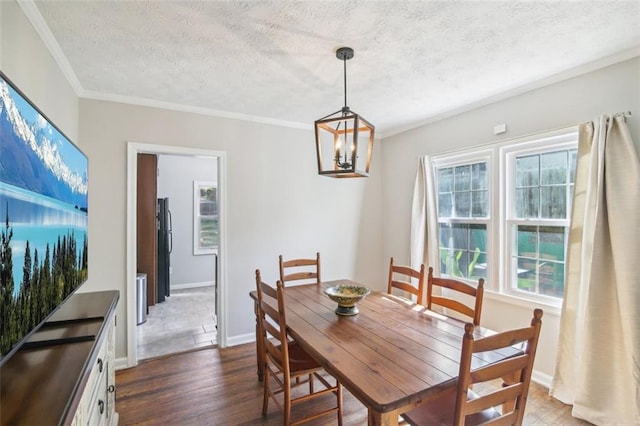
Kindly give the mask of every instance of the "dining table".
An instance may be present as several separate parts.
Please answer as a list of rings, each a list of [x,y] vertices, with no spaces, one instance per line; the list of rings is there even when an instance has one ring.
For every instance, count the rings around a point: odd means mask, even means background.
[[[346,316],[335,314],[336,303],[323,292],[325,288],[337,285],[363,285],[351,280],[344,279],[312,284],[284,287],[287,328],[290,336],[367,408],[369,425],[398,425],[399,415],[433,399],[456,387],[459,370],[464,322],[427,309],[407,299],[380,291],[373,291],[357,304],[359,314]],[[486,352],[475,355],[472,361],[472,368],[488,365],[521,353],[517,346],[502,350]],[[257,338],[258,376],[263,381],[264,356]],[[475,338],[487,336],[496,332],[483,327],[474,327]],[[256,301],[256,295],[254,290],[250,296]]]

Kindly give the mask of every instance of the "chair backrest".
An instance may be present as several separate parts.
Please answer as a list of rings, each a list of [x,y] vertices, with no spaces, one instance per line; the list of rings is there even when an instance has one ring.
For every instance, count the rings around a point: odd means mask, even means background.
[[[279,256],[279,266],[280,280],[284,285],[288,282],[300,280],[314,281],[319,284],[321,281],[320,253],[318,252],[315,259],[305,258],[301,258],[288,260],[284,261],[282,255]]]
[[[455,425],[465,425],[465,416],[502,405],[504,412],[497,418],[492,419],[499,424],[522,424],[533,367],[542,321],[543,310],[535,308],[530,326],[525,328],[510,330],[476,340],[473,336],[474,324],[466,323],[462,346],[462,350],[454,420]],[[472,370],[471,365],[474,354],[506,348],[525,342],[523,354],[516,356],[479,368]],[[514,381],[495,391],[469,399],[467,394],[471,385],[509,376]],[[505,403],[511,405],[513,409],[505,409]]]
[[[431,309],[434,304],[456,311],[472,318],[474,325],[480,325],[484,288],[484,279],[480,277],[476,286],[460,281],[448,278],[437,278],[433,276],[433,268],[429,266],[427,285],[427,308]],[[433,287],[436,286],[449,289],[474,297],[474,306],[467,305],[458,300],[442,295],[438,296],[433,294]]]
[[[289,384],[289,370],[288,337],[286,327],[286,323],[283,288],[282,284],[279,280],[275,288],[263,282],[261,278],[260,270],[256,270],[256,283],[258,303],[258,330],[261,335],[257,337],[262,339],[263,347],[266,356],[281,369],[285,376],[284,380],[287,385]]]
[[[423,304],[424,294],[424,276],[425,269],[424,264],[421,265],[420,270],[416,270],[408,266],[396,265],[394,263],[394,258],[391,256],[390,263],[387,293],[392,294],[393,288],[396,288],[416,296],[417,304]],[[417,280],[417,287],[412,283],[412,279]]]

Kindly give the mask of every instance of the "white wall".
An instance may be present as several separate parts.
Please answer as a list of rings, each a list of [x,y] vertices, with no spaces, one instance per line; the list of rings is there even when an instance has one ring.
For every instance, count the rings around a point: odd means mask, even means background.
[[[20,7],[14,1],[0,1],[0,68],[7,76],[67,137],[82,149],[82,145],[78,138],[78,116],[79,100],[49,51],[43,43],[31,24],[25,16]]]
[[[193,244],[194,207],[193,192],[193,181],[203,181],[216,183],[218,174],[217,159],[172,155],[158,155],[158,198],[168,197],[172,220],[172,241],[170,285],[172,289],[201,284],[213,284],[215,272],[215,259],[213,254],[201,255],[194,255]]]
[[[357,279],[378,288],[383,287],[386,264],[378,264],[381,257],[380,214],[381,192],[379,150],[372,160],[372,175],[367,179],[334,179],[318,176],[315,162],[313,132],[267,125],[102,101],[80,100],[80,135],[86,145],[91,164],[90,176],[91,194],[90,254],[89,267],[92,290],[115,288],[120,290],[122,300],[126,295],[126,151],[127,141],[142,143],[223,151],[227,153],[227,252],[224,256],[227,268],[227,300],[223,300],[229,310],[227,321],[229,339],[252,336],[255,325],[253,306],[247,293],[255,288],[254,269],[261,268],[266,281],[275,282],[277,275],[277,258],[280,253],[286,256],[310,256],[320,250],[323,260],[323,277],[327,279],[346,277]],[[126,326],[125,300],[118,307],[119,318],[117,332],[117,357],[125,356]]]
[[[408,260],[409,252],[410,207],[417,163],[420,157],[429,154],[435,154],[573,125],[593,119],[601,114],[631,111],[632,115],[628,122],[634,140],[640,153],[640,58],[636,58],[535,90],[385,139],[383,143],[382,169],[383,195],[383,213],[382,228],[384,245],[383,258],[395,257]],[[532,316],[533,305],[515,305],[502,299],[497,299],[485,291],[482,324],[499,331],[515,324],[528,324]],[[558,315],[552,309],[544,307],[545,311],[541,340],[536,360],[536,368],[539,380],[548,380],[553,373],[557,344],[559,321]],[[498,136],[493,135],[494,124],[507,124],[508,133]]]

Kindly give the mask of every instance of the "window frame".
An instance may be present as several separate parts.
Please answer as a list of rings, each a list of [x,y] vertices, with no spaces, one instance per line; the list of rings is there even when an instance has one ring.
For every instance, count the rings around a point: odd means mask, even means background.
[[[434,173],[435,194],[436,204],[438,201],[438,170],[460,166],[481,163],[486,163],[487,167],[487,216],[482,218],[472,216],[463,218],[449,217],[441,221],[439,215],[435,218],[438,226],[442,223],[455,224],[467,224],[471,225],[478,224],[485,225],[487,238],[486,245],[488,254],[494,243],[493,233],[493,224],[491,218],[494,211],[493,206],[493,196],[490,191],[493,181],[493,167],[492,162],[494,155],[494,150],[490,149],[479,149],[472,152],[465,152],[449,155],[437,156],[432,159],[432,169]],[[440,257],[439,253],[440,247],[440,237],[438,234],[438,249],[436,253],[438,265],[437,271],[440,271]],[[452,276],[450,277],[458,279],[462,278],[466,281],[472,281],[462,277]]]
[[[511,289],[511,283],[507,281],[511,275],[511,247],[512,239],[511,226],[514,222],[511,212],[515,199],[515,192],[507,192],[515,188],[515,158],[522,155],[543,153],[569,149],[578,149],[578,126],[564,128],[489,144],[485,144],[450,152],[430,156],[433,175],[436,206],[438,202],[438,170],[444,168],[472,164],[483,161],[487,162],[488,218],[455,218],[451,223],[487,223],[487,272],[485,280],[485,292],[491,297],[508,301],[519,305],[528,306],[541,304],[557,309],[561,307],[563,299],[550,296]],[[571,217],[571,204],[567,204],[567,219],[542,219],[545,225],[562,226],[569,226]],[[433,250],[429,261],[440,266],[440,257],[439,250]],[[568,243],[565,241],[565,266]],[[478,281],[462,278],[462,280],[473,283]],[[435,221],[441,224],[439,216]],[[517,219],[526,223],[526,219]],[[510,176],[514,177],[510,180],[506,180]]]
[[[515,161],[517,157],[528,155],[535,155],[566,150],[577,149],[577,128],[576,131],[563,134],[544,137],[511,145],[501,146],[499,156],[501,163],[500,169],[503,174],[498,182],[505,187],[500,192],[505,195],[502,201],[501,209],[503,218],[500,222],[502,227],[500,234],[503,248],[501,256],[503,256],[504,262],[502,266],[504,279],[499,280],[501,293],[516,297],[560,307],[563,299],[536,293],[529,293],[512,288],[510,281],[513,265],[511,260],[512,252],[515,243],[512,229],[513,225],[551,226],[558,227],[570,227],[572,204],[571,198],[567,193],[567,219],[559,219],[539,218],[535,219],[515,217]],[[568,241],[565,241],[564,256],[566,267]]]
[[[209,255],[217,253],[219,243],[211,247],[200,245],[201,238],[200,238],[202,230],[201,221],[203,217],[215,217],[215,215],[200,215],[200,208],[202,200],[200,194],[202,189],[215,188],[216,192],[216,200],[217,198],[217,189],[218,187],[216,182],[204,181],[193,181],[193,255]]]

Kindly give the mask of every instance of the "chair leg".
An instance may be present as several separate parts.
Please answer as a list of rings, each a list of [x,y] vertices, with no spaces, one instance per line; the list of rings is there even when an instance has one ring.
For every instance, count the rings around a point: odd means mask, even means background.
[[[263,401],[262,416],[266,416],[268,410],[269,394],[269,388],[270,372],[268,368],[265,368],[265,370],[263,378]]]
[[[309,374],[309,390],[310,394],[313,394],[314,392],[314,374],[310,373],[312,374]]]
[[[291,421],[291,395],[290,386],[284,388],[284,414],[283,425],[288,426],[290,425]]]

